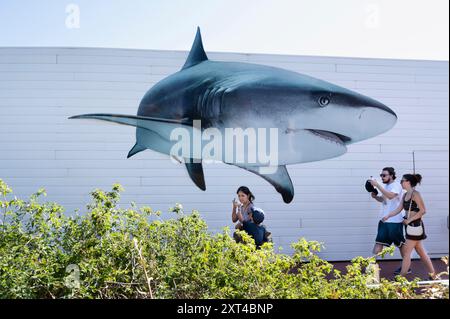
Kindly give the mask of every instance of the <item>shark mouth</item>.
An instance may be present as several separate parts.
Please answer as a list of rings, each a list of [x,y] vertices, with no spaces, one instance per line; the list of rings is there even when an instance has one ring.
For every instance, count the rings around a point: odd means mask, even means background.
[[[307,129],[305,130],[307,131],[322,138],[338,144],[347,144],[351,142],[351,138],[347,136],[333,132],[323,130]]]

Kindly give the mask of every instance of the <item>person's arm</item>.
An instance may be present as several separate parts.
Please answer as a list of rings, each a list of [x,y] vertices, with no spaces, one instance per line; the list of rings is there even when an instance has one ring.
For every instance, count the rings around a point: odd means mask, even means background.
[[[420,210],[413,215],[415,216],[410,217],[406,220],[403,222],[406,224],[412,223],[411,222],[421,218],[426,212],[425,206],[422,198],[420,194],[421,193],[415,192],[414,193],[411,200],[414,200],[417,204],[419,209]]]
[[[381,185],[375,180],[371,180],[371,184],[379,190],[384,196],[390,200],[394,199],[394,198],[400,194],[397,193],[388,191]]]
[[[232,222],[234,223],[238,221],[238,217],[236,212],[237,210],[238,205],[237,204],[235,200],[233,200],[232,215]]]
[[[245,219],[244,218],[240,209],[238,209],[236,214],[238,219],[241,224],[243,224]]]
[[[375,200],[379,202],[383,202],[384,200],[382,196],[378,196],[374,194],[376,193],[371,193],[371,197],[375,199]]]
[[[384,217],[382,219],[383,222],[387,221],[388,219],[399,214],[403,209],[403,200],[405,195],[403,195],[400,203],[396,209]]]

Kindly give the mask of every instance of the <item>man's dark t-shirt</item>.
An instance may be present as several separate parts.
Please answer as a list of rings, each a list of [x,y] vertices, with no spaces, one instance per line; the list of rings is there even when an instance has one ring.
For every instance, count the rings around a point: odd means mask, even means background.
[[[244,221],[243,224],[243,230],[247,232],[255,241],[256,246],[258,247],[262,245],[264,241],[265,229],[263,226],[257,225],[254,222],[250,221]]]

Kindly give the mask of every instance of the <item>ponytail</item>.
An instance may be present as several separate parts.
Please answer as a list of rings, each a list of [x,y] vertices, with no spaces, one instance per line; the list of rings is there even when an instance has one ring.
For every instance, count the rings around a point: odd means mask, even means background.
[[[421,183],[422,179],[422,176],[419,174],[414,174],[414,176],[416,180],[416,185]]]
[[[405,174],[404,176],[403,174],[403,179],[408,180],[406,181],[410,182],[411,186],[414,187],[419,184],[420,184],[422,180],[422,176],[419,174]]]

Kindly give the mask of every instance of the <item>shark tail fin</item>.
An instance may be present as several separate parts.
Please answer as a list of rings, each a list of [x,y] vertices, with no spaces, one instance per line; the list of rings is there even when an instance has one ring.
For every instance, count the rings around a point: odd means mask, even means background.
[[[196,36],[189,54],[187,59],[182,69],[185,69],[195,65],[204,61],[208,60],[208,58],[204,50],[200,29],[198,26]]]

